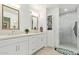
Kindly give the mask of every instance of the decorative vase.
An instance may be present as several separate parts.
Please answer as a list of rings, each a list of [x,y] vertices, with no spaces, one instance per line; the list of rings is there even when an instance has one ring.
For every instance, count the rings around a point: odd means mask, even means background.
[[[40,27],[40,32],[43,32],[43,27]]]

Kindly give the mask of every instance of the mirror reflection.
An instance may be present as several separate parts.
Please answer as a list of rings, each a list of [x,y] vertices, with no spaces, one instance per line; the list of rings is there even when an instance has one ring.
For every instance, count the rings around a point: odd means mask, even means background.
[[[38,17],[34,16],[32,16],[32,29],[37,30],[38,28]]]
[[[5,5],[2,5],[2,29],[10,29],[15,30],[19,29],[19,10],[13,8]]]

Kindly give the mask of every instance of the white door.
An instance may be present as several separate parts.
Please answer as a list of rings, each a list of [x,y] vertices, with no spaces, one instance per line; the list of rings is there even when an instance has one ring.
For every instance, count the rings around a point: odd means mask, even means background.
[[[52,30],[48,30],[47,33],[47,46],[50,47],[54,47],[54,42],[53,35],[53,31]]]
[[[41,34],[41,35],[42,47],[46,47],[47,45],[46,44],[47,42],[46,33],[47,32]]]

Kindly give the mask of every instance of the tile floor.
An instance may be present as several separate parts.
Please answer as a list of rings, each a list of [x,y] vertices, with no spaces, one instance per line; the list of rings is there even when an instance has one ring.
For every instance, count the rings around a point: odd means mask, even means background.
[[[61,55],[63,54],[59,53],[52,48],[44,48],[34,54],[35,55]]]

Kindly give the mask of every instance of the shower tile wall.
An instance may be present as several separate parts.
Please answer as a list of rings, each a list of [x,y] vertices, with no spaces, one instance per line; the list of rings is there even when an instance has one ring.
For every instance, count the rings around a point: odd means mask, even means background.
[[[77,21],[76,17],[76,15],[77,17],[76,12],[71,12],[73,13],[68,13],[60,16],[59,23],[59,35],[60,45],[70,46],[71,47],[75,47],[76,49],[77,45],[77,39],[74,33],[73,29],[76,21]]]

